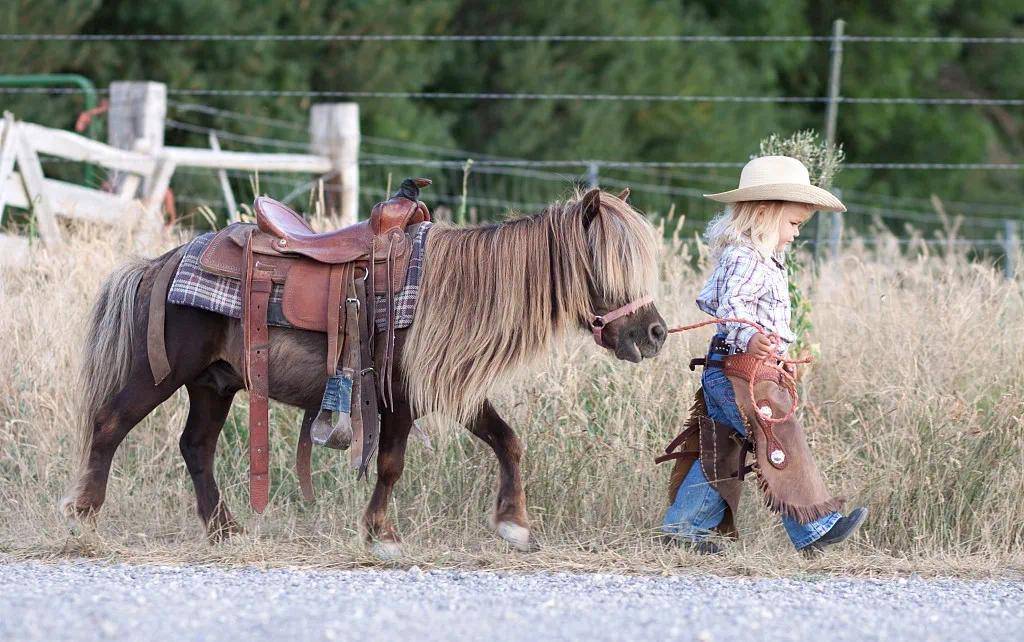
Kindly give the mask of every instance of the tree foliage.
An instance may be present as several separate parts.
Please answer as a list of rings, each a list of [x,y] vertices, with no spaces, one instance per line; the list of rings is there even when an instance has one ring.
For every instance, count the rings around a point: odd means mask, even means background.
[[[292,42],[41,42],[0,42],[0,73],[81,73],[102,87],[117,79],[158,79],[173,88],[484,92],[603,93],[826,96],[830,54],[828,42],[730,43]],[[168,0],[158,3],[99,0],[16,0],[0,8],[0,31],[25,33],[426,34],[704,34],[749,35],[830,34],[834,19],[843,18],[849,35],[1024,36],[1024,4],[1010,0],[891,0],[887,3],[842,1],[769,3],[751,0],[656,1],[628,4],[611,0],[524,1],[500,6],[455,0],[311,0],[267,2]],[[765,136],[822,126],[824,104],[420,100],[368,99],[363,102],[363,134],[535,159],[596,158],[631,160],[737,160],[752,156]],[[1019,157],[1024,148],[1021,108],[993,106],[843,105],[839,111],[837,138],[852,161],[1004,162]],[[1024,94],[1024,45],[918,44],[847,42],[844,48],[841,95],[853,97],[1016,97]],[[842,187],[923,198],[934,192],[952,199],[1017,202],[1024,188],[1013,172],[924,172],[851,170],[842,174]],[[4,96],[4,105],[23,118],[68,127],[81,106],[74,97]],[[302,120],[311,101],[294,98],[210,98],[202,102],[251,114]],[[258,125],[249,124],[247,134],[268,134]]]

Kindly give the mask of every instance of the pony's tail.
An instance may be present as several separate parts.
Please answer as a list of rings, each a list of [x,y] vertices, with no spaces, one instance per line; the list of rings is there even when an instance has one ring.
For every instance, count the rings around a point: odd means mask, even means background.
[[[132,363],[135,328],[135,305],[140,282],[152,263],[138,259],[124,265],[111,274],[103,284],[91,314],[91,320],[85,340],[83,357],[78,380],[79,402],[78,406],[80,458],[79,482],[87,471],[96,414],[127,383]],[[73,500],[77,493],[72,492],[68,499]]]

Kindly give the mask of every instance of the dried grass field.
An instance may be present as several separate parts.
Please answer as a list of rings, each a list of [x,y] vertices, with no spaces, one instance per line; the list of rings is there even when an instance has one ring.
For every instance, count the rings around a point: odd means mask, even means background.
[[[740,542],[714,560],[663,546],[653,538],[666,504],[667,464],[656,468],[652,459],[679,430],[699,378],[686,364],[703,350],[710,331],[672,336],[660,356],[638,366],[614,361],[585,337],[569,338],[554,356],[523,375],[495,401],[525,442],[524,474],[534,531],[544,549],[534,554],[514,553],[488,530],[497,467],[489,449],[462,429],[435,430],[428,445],[414,437],[392,507],[405,542],[404,564],[455,567],[595,569],[647,572],[705,571],[764,575],[833,572],[1019,576],[1024,567],[1024,299],[1020,281],[1007,281],[996,268],[952,252],[935,254],[879,237],[869,251],[855,241],[818,273],[799,276],[813,303],[814,335],[822,356],[802,381],[803,415],[815,453],[833,489],[872,511],[857,541],[818,559],[805,559],[793,552],[777,519],[762,508],[752,481],[747,487]],[[75,466],[76,375],[89,309],[101,280],[126,256],[133,239],[78,228],[59,252],[36,251],[28,269],[3,268],[0,280],[0,552],[13,557],[92,556],[111,560],[346,567],[377,564],[357,539],[357,522],[371,491],[333,450],[314,452],[315,504],[302,503],[291,463],[300,414],[292,408],[272,406],[272,503],[263,516],[252,514],[247,504],[246,396],[238,395],[217,452],[217,475],[226,499],[247,530],[229,542],[209,545],[195,515],[193,490],[177,447],[188,406],[183,390],[135,428],[118,452],[97,530],[70,529],[56,508]],[[672,326],[702,319],[692,301],[704,278],[693,244],[667,242],[658,307]],[[166,238],[143,253],[151,257],[176,242]]]

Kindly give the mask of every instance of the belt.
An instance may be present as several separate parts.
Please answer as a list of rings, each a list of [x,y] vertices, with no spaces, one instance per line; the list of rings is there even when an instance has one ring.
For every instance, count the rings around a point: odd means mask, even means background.
[[[760,360],[753,356],[745,353],[730,354],[731,347],[721,335],[716,335],[712,340],[705,358],[695,358],[690,361],[689,367],[692,372],[698,365],[707,368],[721,368],[727,376],[735,376],[749,382],[756,375],[757,382],[764,381],[773,381],[783,386],[783,375],[775,368],[762,365]]]

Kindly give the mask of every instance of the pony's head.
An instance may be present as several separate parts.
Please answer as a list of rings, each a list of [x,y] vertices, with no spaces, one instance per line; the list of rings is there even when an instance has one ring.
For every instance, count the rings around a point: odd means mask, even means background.
[[[599,344],[624,360],[638,362],[659,352],[667,333],[665,323],[650,299],[657,281],[658,235],[644,217],[627,204],[625,192],[618,197],[595,189],[553,204],[536,214],[464,229],[437,224],[430,229],[415,318],[401,355],[413,407],[420,416],[434,412],[465,422],[476,416],[489,394],[506,377],[546,353],[556,338],[571,330],[592,331]]]
[[[658,236],[648,220],[628,204],[628,188],[617,196],[594,188],[568,202],[566,208],[578,222],[584,240],[589,261],[586,271],[588,300],[577,308],[582,326],[590,330],[599,346],[612,350],[617,358],[634,362],[654,356],[659,352],[667,336],[666,324],[653,302],[657,280]]]

